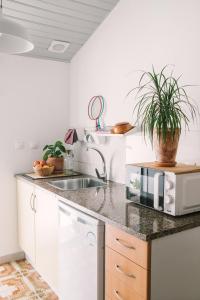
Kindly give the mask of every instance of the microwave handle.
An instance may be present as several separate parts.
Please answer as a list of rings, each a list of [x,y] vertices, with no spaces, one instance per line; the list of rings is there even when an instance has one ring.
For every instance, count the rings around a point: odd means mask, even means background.
[[[154,208],[158,210],[159,210],[159,180],[162,175],[161,173],[156,173],[154,176]]]

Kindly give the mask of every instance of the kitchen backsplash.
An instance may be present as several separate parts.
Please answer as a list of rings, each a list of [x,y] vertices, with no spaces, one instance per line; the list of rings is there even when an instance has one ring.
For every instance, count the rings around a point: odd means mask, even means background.
[[[90,144],[86,144],[82,142],[79,142],[74,145],[75,163],[75,169],[81,172],[96,176],[95,169],[96,167],[102,173],[102,161],[100,155],[96,151],[92,150],[87,151],[86,146],[91,147],[98,148],[103,154],[105,158],[106,162],[107,171],[108,177],[111,180],[122,183],[124,182],[125,173],[125,169],[126,147],[125,149],[126,142],[124,137],[115,137],[111,138],[105,138],[107,139],[106,143],[102,145]]]

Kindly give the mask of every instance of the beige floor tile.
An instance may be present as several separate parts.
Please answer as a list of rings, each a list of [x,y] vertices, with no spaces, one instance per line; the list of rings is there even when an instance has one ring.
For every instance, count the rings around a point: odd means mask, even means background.
[[[27,271],[32,270],[33,270],[33,268],[31,264],[26,260],[18,260],[20,261],[16,261],[16,263],[20,269],[21,270],[29,270]]]
[[[48,285],[41,277],[37,272],[33,272],[31,273],[27,276],[28,279],[34,287],[36,291],[37,290],[39,289],[46,290],[50,289],[50,287]]]
[[[48,285],[26,260],[22,260],[20,261],[14,262],[7,264],[0,265],[0,300],[58,300],[58,298]]]
[[[10,276],[16,273],[16,269],[10,264],[2,264],[4,265],[0,265],[0,278]]]

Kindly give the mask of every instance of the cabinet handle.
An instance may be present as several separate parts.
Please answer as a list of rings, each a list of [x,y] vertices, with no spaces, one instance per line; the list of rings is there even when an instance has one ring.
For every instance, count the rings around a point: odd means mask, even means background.
[[[35,214],[37,212],[35,206],[35,199],[37,198],[35,194],[33,200],[33,210]]]
[[[30,205],[32,211],[33,209],[32,200],[34,195],[32,194],[34,193],[31,193],[30,200]]]
[[[128,245],[118,238],[115,239],[117,243],[124,247],[132,250],[136,250],[135,247]]]
[[[120,296],[118,291],[116,290],[114,290],[114,292],[116,296],[119,300],[123,300],[124,299]]]
[[[135,278],[137,277],[135,275],[124,272],[119,265],[115,265],[116,270],[126,276],[130,278],[136,279]]]

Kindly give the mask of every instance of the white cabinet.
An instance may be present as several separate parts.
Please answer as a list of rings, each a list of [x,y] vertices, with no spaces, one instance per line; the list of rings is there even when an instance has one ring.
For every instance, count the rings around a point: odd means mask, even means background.
[[[35,264],[35,223],[34,200],[34,186],[30,184],[20,180],[18,180],[17,184],[17,188],[18,210],[18,230],[19,242],[20,246],[26,254],[32,263]]]
[[[36,189],[35,193],[36,197],[35,207],[36,211],[35,225],[36,231],[36,269],[54,290],[57,290],[57,270],[58,264],[57,260],[58,254],[58,208],[57,204],[58,202],[54,194],[44,191],[46,190]]]
[[[37,271],[38,271],[45,281],[50,285],[53,290],[57,291],[57,273],[58,262],[57,264],[58,256],[58,209],[57,204],[58,202],[55,195],[23,180],[18,179],[17,182],[18,214],[18,226],[19,242],[20,246]]]

